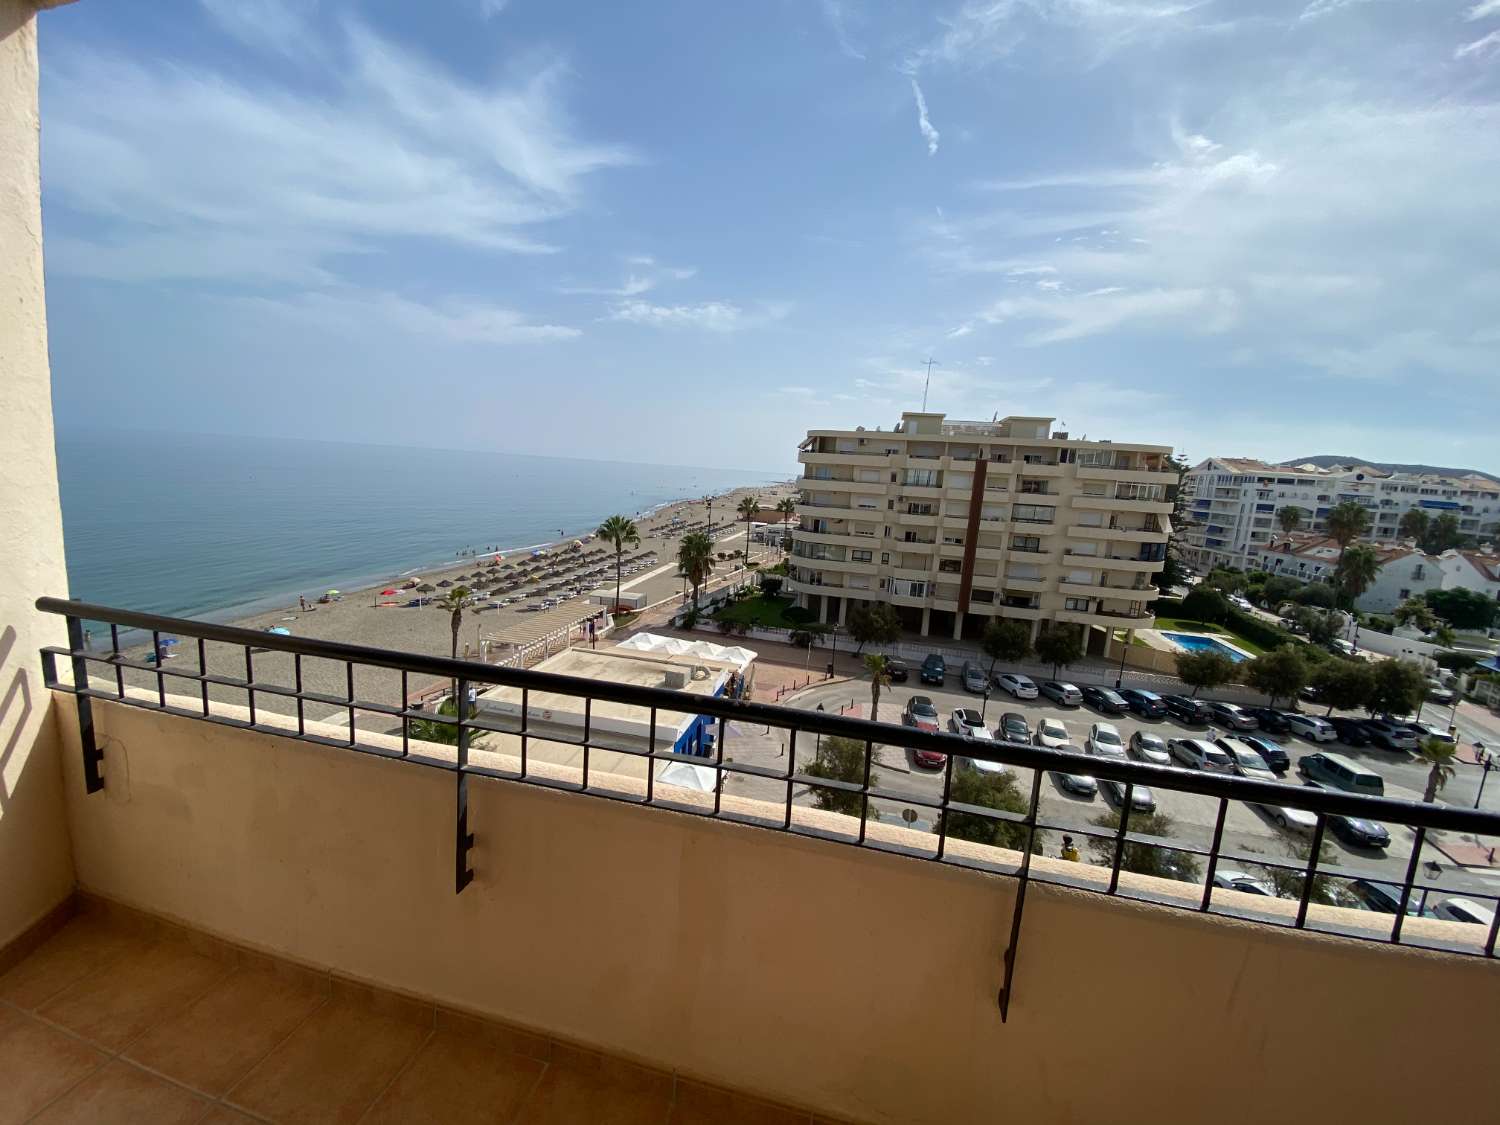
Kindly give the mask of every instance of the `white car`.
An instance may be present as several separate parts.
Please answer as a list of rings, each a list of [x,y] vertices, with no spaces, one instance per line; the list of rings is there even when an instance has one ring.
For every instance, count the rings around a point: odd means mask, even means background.
[[[1241,595],[1233,595],[1228,599],[1230,603],[1238,608],[1247,612],[1253,610],[1253,605],[1246,598]]]
[[[950,732],[969,737],[990,737],[989,733],[979,712],[969,708],[959,708],[952,711],[948,724]]]
[[[1492,925],[1494,918],[1494,911],[1466,898],[1457,897],[1444,900],[1434,908],[1433,913],[1438,917],[1446,920],[1488,926]]]
[[[1059,720],[1051,718],[1043,718],[1038,722],[1033,739],[1037,745],[1049,748],[1066,748],[1071,746],[1071,738],[1064,723]]]
[[[1039,693],[1036,684],[1027,676],[1010,673],[1005,673],[996,677],[996,684],[1017,699],[1037,699]]]
[[[1123,758],[1125,754],[1123,743],[1118,730],[1112,723],[1096,723],[1091,725],[1085,747],[1087,753],[1111,757]]]
[[[1323,718],[1301,714],[1287,713],[1285,717],[1289,731],[1315,742],[1331,742],[1337,740],[1337,730]]]
[[[1285,831],[1297,834],[1311,836],[1316,827],[1317,819],[1316,814],[1304,809],[1266,804],[1255,805],[1278,827]]]
[[[1273,782],[1278,780],[1264,760],[1254,748],[1235,738],[1222,737],[1214,740],[1214,744],[1231,758],[1231,771],[1243,777]]]
[[[1276,898],[1274,890],[1267,882],[1253,878],[1245,872],[1229,870],[1220,870],[1215,872],[1213,882],[1215,887],[1233,890],[1243,893]]]
[[[1206,739],[1170,739],[1168,746],[1171,755],[1182,765],[1192,769],[1230,774],[1235,773],[1231,757]]]

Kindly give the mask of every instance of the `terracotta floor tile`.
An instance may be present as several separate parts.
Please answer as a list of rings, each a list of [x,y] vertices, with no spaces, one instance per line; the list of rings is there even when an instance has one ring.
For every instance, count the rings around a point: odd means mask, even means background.
[[[361,1121],[361,1125],[482,1125],[510,1121],[546,1066],[542,1062],[480,1043],[467,1042],[452,1033],[437,1032]]]
[[[155,1125],[185,1125],[200,1120],[211,1103],[189,1092],[117,1060],[107,1065],[75,1087],[34,1119],[35,1125],[102,1125],[140,1122]]]
[[[107,1048],[118,1050],[152,1026],[185,1007],[230,971],[229,966],[192,951],[184,942],[162,941],[127,953],[73,984],[40,1008],[38,1014]]]
[[[671,1107],[670,1096],[662,1093],[658,1087],[603,1073],[578,1071],[551,1063],[515,1120],[520,1125],[571,1125],[585,1121],[593,1125],[665,1125]]]
[[[209,1114],[200,1121],[197,1125],[260,1125],[260,1120],[223,1105],[217,1105]]]
[[[150,941],[126,933],[95,915],[76,916],[39,948],[0,978],[0,998],[24,1009],[34,1010],[68,987],[128,952],[144,949]]]
[[[263,972],[238,969],[186,1008],[155,1026],[127,1048],[126,1057],[211,1096],[220,1097],[285,1038],[326,999],[320,993],[293,980]]]
[[[710,1086],[679,1080],[669,1125],[809,1125],[810,1115],[765,1103]]]
[[[107,1055],[30,1017],[0,1006],[0,1125],[12,1125],[26,1120],[49,1101],[69,1088],[106,1061]]]
[[[431,1029],[342,1004],[328,1003],[318,1010],[229,1092],[227,1100],[256,1114],[293,1124],[301,1122],[353,1122],[359,1119],[431,1033]]]

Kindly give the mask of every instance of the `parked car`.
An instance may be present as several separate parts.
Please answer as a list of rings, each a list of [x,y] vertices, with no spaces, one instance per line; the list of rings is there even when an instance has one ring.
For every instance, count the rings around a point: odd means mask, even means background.
[[[937,733],[939,729],[939,717],[937,709],[930,698],[922,695],[914,695],[907,702],[902,714],[903,724],[931,733]]]
[[[1374,745],[1385,749],[1409,751],[1417,749],[1419,743],[1418,736],[1404,725],[1386,717],[1382,717],[1365,721],[1364,726]]]
[[[996,684],[1017,699],[1036,699],[1039,693],[1036,684],[1027,676],[1011,673],[1005,673],[996,677]]]
[[[1274,734],[1287,732],[1287,716],[1281,711],[1267,707],[1243,708],[1244,712],[1255,719],[1259,729]]]
[[[895,683],[906,683],[909,678],[909,665],[902,659],[887,656],[886,669],[890,682]]]
[[[1187,768],[1200,769],[1210,772],[1231,773],[1233,768],[1229,755],[1212,743],[1202,739],[1171,739],[1168,744],[1169,752],[1176,761]]]
[[[1438,681],[1429,679],[1426,684],[1426,696],[1428,700],[1439,703],[1451,703],[1455,697],[1454,692]]]
[[[1057,784],[1067,793],[1091,799],[1098,791],[1098,782],[1092,776],[1053,770],[1052,775]],[[1079,753],[1077,747],[1070,745],[1064,745],[1057,748],[1072,753]]]
[[[1038,723],[1034,736],[1035,744],[1049,748],[1071,748],[1072,741],[1066,726],[1059,720],[1051,718],[1041,718]]]
[[[1212,881],[1215,887],[1233,890],[1244,893],[1276,898],[1274,890],[1266,881],[1256,879],[1244,872],[1232,870],[1216,870]]]
[[[1091,726],[1089,736],[1085,744],[1085,751],[1089,754],[1105,758],[1125,760],[1126,754],[1117,729],[1110,723],[1096,723]],[[1133,811],[1154,812],[1156,808],[1154,793],[1145,785],[1134,785],[1131,791],[1131,807]],[[1117,807],[1123,804],[1126,786],[1120,782],[1101,777],[1096,784]]]
[[[1358,719],[1346,717],[1331,717],[1327,720],[1333,726],[1337,736],[1337,740],[1351,747],[1359,747],[1368,746],[1371,740],[1369,732],[1365,729],[1364,722]]]
[[[1119,694],[1125,701],[1130,711],[1147,718],[1158,718],[1166,715],[1166,708],[1160,696],[1150,691],[1132,688],[1120,690]]]
[[[1165,739],[1158,735],[1138,730],[1129,739],[1129,751],[1141,761],[1157,765],[1171,765],[1171,759]]]
[[[977,732],[984,732],[983,736],[988,738],[989,734],[978,711],[968,708],[958,708],[951,713],[948,723],[949,732],[973,738]]]
[[[1178,695],[1168,695],[1161,698],[1171,716],[1181,722],[1194,725],[1206,725],[1210,717],[1208,705],[1204,702],[1188,696]]]
[[[1006,712],[1002,716],[999,724],[996,729],[996,736],[1006,741],[1028,743],[1032,741],[1032,733],[1024,715],[1016,712]]]
[[[1111,689],[1090,685],[1082,688],[1082,696],[1085,703],[1099,711],[1110,714],[1124,714],[1129,710],[1125,700],[1116,692]]]
[[[1285,749],[1279,744],[1261,735],[1245,734],[1238,736],[1239,740],[1254,749],[1275,773],[1285,773],[1290,767],[1290,757]]]
[[[1441,742],[1451,744],[1456,742],[1455,736],[1446,729],[1435,727],[1428,723],[1420,721],[1409,721],[1402,724],[1416,736],[1419,743],[1431,739]]]
[[[1488,926],[1492,925],[1494,918],[1494,911],[1470,899],[1459,897],[1446,899],[1431,910],[1434,916],[1446,920]]]
[[[1069,706],[1079,706],[1082,702],[1082,694],[1076,686],[1070,683],[1051,680],[1039,684],[1039,692],[1060,705]]]
[[[925,684],[944,685],[946,677],[946,664],[944,658],[939,654],[934,653],[928,655],[923,661],[920,671],[920,681]]]
[[[1111,723],[1093,723],[1084,746],[1087,753],[1121,758],[1125,757],[1124,745],[1117,728]]]
[[[1350,845],[1358,847],[1383,849],[1389,846],[1390,834],[1384,825],[1364,818],[1329,813],[1325,815],[1325,821],[1329,829],[1341,840]],[[1328,787],[1317,781],[1306,780],[1302,783],[1309,788],[1323,789]]]
[[[1265,781],[1273,781],[1277,780],[1269,765],[1255,749],[1240,739],[1231,737],[1221,737],[1214,740],[1213,745],[1228,755],[1230,759],[1230,771],[1240,776]]]
[[[1373,911],[1395,915],[1400,908],[1402,889],[1400,885],[1360,878],[1350,881],[1349,889],[1362,904]],[[1420,903],[1421,893],[1414,890],[1407,901],[1406,912],[1407,916],[1419,916],[1422,912]],[[1436,914],[1430,907],[1426,912],[1430,917]]]
[[[979,665],[971,661],[967,661],[962,665],[961,678],[964,689],[975,694],[984,694],[988,692],[990,684],[988,675]]]
[[[1337,736],[1334,728],[1326,719],[1300,714],[1288,715],[1288,727],[1289,733],[1301,736],[1315,742],[1330,742],[1335,740]]]
[[[1347,758],[1331,752],[1319,752],[1305,756],[1299,761],[1298,772],[1306,779],[1321,782],[1330,787],[1357,794],[1379,796],[1384,796],[1383,779],[1378,773]]]
[[[1249,730],[1256,729],[1258,725],[1257,720],[1244,709],[1233,703],[1216,701],[1209,703],[1210,720],[1235,730]]]

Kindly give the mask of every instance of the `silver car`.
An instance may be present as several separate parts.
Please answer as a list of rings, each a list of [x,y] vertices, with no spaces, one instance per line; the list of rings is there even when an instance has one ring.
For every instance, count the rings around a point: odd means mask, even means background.
[[[1097,791],[1098,783],[1092,776],[1058,771],[1053,771],[1053,777],[1057,784],[1067,793],[1091,799]],[[1065,744],[1054,748],[1067,752],[1076,754],[1080,753],[1077,747]]]
[[[1088,753],[1103,758],[1121,761],[1128,760],[1117,731],[1110,723],[1093,724],[1086,747]],[[1133,811],[1153,813],[1156,808],[1154,793],[1145,785],[1135,785],[1131,791],[1131,806]],[[1098,778],[1097,785],[1116,806],[1122,805],[1126,788],[1124,784],[1108,778]]]
[[[1138,730],[1131,735],[1129,742],[1130,752],[1141,761],[1151,764],[1168,766],[1173,763],[1165,739],[1152,733]]]

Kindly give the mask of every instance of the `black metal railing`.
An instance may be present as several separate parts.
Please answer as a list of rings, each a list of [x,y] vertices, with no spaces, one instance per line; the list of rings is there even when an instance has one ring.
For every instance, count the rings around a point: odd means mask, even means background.
[[[1424,846],[1433,832],[1500,840],[1500,814],[1381,798],[1048,749],[1026,743],[975,740],[829,713],[285,635],[44,597],[35,606],[67,619],[68,645],[41,650],[46,685],[76,695],[88,791],[109,787],[103,755],[96,745],[91,700],[99,699],[451,771],[456,776],[455,883],[460,892],[471,878],[467,783],[475,775],[573,790],[604,798],[658,806],[1006,874],[1024,881],[1035,880],[1272,924],[1493,958],[1499,925],[1447,927],[1454,938],[1403,935],[1407,908],[1439,893],[1497,904],[1495,894],[1443,885],[1422,862]],[[1414,839],[1401,876],[1334,865],[1322,852],[1329,817],[1355,817],[1410,829]],[[1230,847],[1225,838],[1226,812],[1236,805],[1301,810],[1317,817],[1307,854],[1286,860]],[[1131,829],[1142,789],[1212,800],[1214,828],[1209,844]],[[1085,777],[1114,792],[1112,823],[1064,821],[1041,807],[1042,775]],[[507,719],[469,706],[447,717],[411,703],[420,677],[450,684],[459,702],[490,686],[516,689],[520,710]],[[1328,880],[1397,887],[1400,905],[1385,933],[1382,914],[1330,911],[1308,916]],[[1279,874],[1296,906],[1220,892],[1214,878],[1230,863]],[[541,692],[582,702],[578,729],[541,728],[530,700]],[[1075,835],[1092,845],[1097,862],[1033,862],[1047,832]],[[712,799],[684,800],[682,790],[657,778],[661,767],[684,762],[710,771]],[[660,742],[659,718],[686,714],[699,717],[713,737],[698,737],[693,754]],[[894,787],[889,752],[898,750],[939,765],[927,790]],[[633,708],[649,732],[636,744],[626,744],[594,719],[601,703]],[[535,745],[561,743],[582,752],[580,778],[560,779],[557,770],[536,770]],[[641,767],[643,788],[615,785],[589,759],[602,751]],[[1150,876],[1164,869],[1135,859],[1157,853],[1186,858],[1202,886]],[[473,758],[474,740],[498,734],[513,739],[507,768]],[[411,732],[417,721],[448,730],[451,752],[436,755]],[[857,752],[853,768],[831,769],[823,751],[828,738]],[[739,753],[756,739],[782,747],[774,759]],[[362,691],[371,670],[384,670],[387,698]],[[315,690],[304,675],[311,661],[338,691]],[[121,630],[138,630],[151,641],[137,650],[121,646]],[[291,662],[280,677],[264,672],[271,653]],[[733,808],[723,802],[726,781],[745,787]],[[84,630],[108,628],[108,645],[96,648]],[[396,730],[361,732],[357,715]],[[998,766],[1014,783],[987,787]],[[1015,941],[1006,958],[1007,1008]],[[170,637],[183,655],[164,659]],[[1033,770],[1029,787],[1011,772]],[[844,815],[803,815],[813,808]]]

